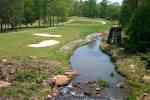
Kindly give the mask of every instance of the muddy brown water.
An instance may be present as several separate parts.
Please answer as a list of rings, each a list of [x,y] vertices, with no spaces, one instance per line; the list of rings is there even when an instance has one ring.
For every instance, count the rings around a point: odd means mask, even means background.
[[[120,85],[124,84],[125,78],[116,72],[115,67],[115,66],[108,55],[102,52],[99,48],[99,47],[101,44],[101,38],[95,38],[92,42],[84,46],[77,48],[74,52],[70,59],[71,66],[77,71],[80,75],[72,80],[70,84],[65,87],[61,89],[61,93],[64,95],[55,99],[57,100],[124,100],[126,99],[128,95],[130,90],[128,86],[124,85],[124,88],[122,89],[121,90]],[[102,91],[101,92],[101,96],[99,97],[95,97],[93,98],[89,96],[76,97],[74,94],[75,94],[76,90],[68,90],[72,87],[72,83],[84,81],[86,82],[90,81],[94,81],[92,80],[104,80],[108,82],[109,86]]]

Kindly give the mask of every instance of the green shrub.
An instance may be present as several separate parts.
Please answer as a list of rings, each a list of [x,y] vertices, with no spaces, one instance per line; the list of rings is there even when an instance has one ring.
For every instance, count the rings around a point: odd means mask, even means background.
[[[32,91],[36,91],[40,89],[41,87],[41,85],[34,83],[30,83],[32,84],[28,84],[26,88],[28,90]]]
[[[36,69],[26,69],[28,70],[24,70],[16,73],[15,78],[15,79],[13,80],[22,82],[27,81],[33,81],[45,79],[47,75],[45,75],[47,74],[43,72]]]
[[[100,86],[104,87],[104,88],[108,86],[108,82],[104,80],[100,80],[99,83]]]

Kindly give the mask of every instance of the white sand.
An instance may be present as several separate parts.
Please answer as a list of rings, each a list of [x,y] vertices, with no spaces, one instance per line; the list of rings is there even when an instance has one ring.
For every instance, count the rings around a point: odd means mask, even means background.
[[[37,33],[32,35],[38,36],[51,37],[62,37],[62,35],[57,35],[45,34],[41,33]]]
[[[27,45],[30,47],[45,47],[55,45],[61,43],[59,41],[53,40],[45,40],[37,44],[33,44]]]

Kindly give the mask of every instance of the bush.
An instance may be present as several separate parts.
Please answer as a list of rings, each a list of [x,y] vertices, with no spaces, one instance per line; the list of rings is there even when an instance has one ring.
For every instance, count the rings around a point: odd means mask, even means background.
[[[150,23],[150,17],[149,19],[150,13],[150,0],[145,0],[139,4],[139,6],[136,11],[127,29],[127,33],[129,33],[129,43],[127,44],[132,51],[137,51],[144,52],[148,49],[146,48],[150,48],[150,37],[149,32],[150,34],[150,27],[149,29]]]
[[[99,82],[100,86],[104,87],[104,88],[108,86],[108,82],[104,80],[100,80]]]

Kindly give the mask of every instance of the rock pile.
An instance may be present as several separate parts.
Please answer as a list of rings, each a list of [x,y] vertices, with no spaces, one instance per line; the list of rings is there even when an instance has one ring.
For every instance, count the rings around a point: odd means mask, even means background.
[[[48,85],[57,87],[67,85],[70,81],[71,79],[78,75],[78,73],[74,70],[70,70],[64,73],[66,74],[63,75],[58,75],[46,80],[43,80],[43,84],[42,82],[43,86],[44,86]]]
[[[93,34],[89,35],[84,39],[80,39],[73,41],[70,42],[64,46],[59,49],[59,51],[63,54],[69,55],[72,54],[73,50],[80,46],[88,43],[92,41],[93,39],[94,38],[98,36],[101,36],[96,33]]]
[[[72,41],[67,44],[59,49],[61,50],[60,51],[61,53],[69,55],[72,54],[73,50],[81,45],[83,45],[87,43],[88,42],[82,39],[77,39],[79,40]]]
[[[61,66],[61,63],[57,61],[43,60],[41,60],[36,57],[31,57],[29,58],[12,58],[4,59],[0,59],[0,87],[6,86],[10,86],[7,84],[11,84],[9,82],[13,81],[15,77],[15,76],[18,72],[23,71],[30,69],[32,69],[35,68],[33,69],[40,71],[38,70],[42,71],[44,66],[45,67],[49,70],[52,71],[56,72],[54,71]]]
[[[55,100],[63,100],[60,98],[65,98],[63,97],[67,98],[70,97],[68,98],[72,97],[76,100],[78,98],[87,97],[96,98],[100,98],[101,94],[102,88],[97,82],[73,82],[75,83],[71,83],[67,86],[62,89],[60,87],[59,91],[60,91],[59,95],[52,97],[51,98],[53,98]],[[48,99],[50,100],[52,99]]]

